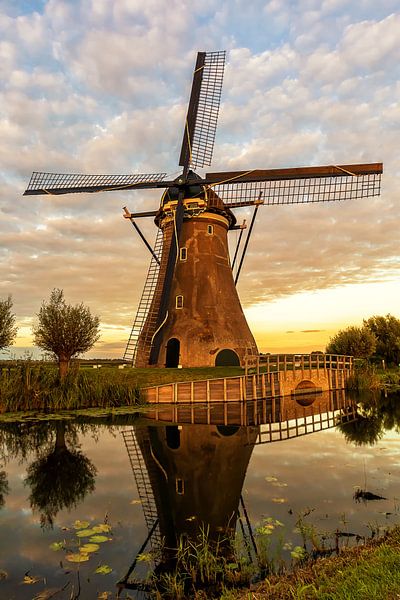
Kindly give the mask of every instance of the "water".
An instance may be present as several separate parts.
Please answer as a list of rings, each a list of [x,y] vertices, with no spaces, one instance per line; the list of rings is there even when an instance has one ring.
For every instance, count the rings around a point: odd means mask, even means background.
[[[78,420],[42,420],[0,424],[1,457],[0,502],[0,569],[4,574],[0,584],[0,599],[32,599],[43,590],[61,590],[55,598],[112,598],[116,596],[116,584],[128,571],[156,518],[160,521],[151,539],[155,548],[159,529],[170,547],[181,533],[194,536],[204,522],[208,523],[210,537],[231,536],[235,530],[238,504],[246,531],[246,522],[241,497],[253,530],[271,516],[276,526],[271,535],[271,549],[275,548],[279,537],[287,544],[280,557],[290,561],[292,548],[302,544],[298,518],[316,538],[318,547],[336,544],[335,532],[367,537],[399,521],[400,475],[399,398],[382,399],[379,407],[364,409],[364,417],[353,420],[354,404],[342,395],[331,397],[325,395],[312,402],[313,398],[301,398],[301,404],[293,399],[244,406],[220,404],[212,408],[180,409],[179,415],[167,406],[146,419],[120,415],[113,420],[85,417]],[[68,562],[66,556],[79,552],[79,546],[100,535],[99,549],[83,563]],[[385,499],[356,502],[353,496],[357,486]],[[141,560],[133,573],[142,579],[150,569],[152,563]],[[91,536],[78,537],[85,523],[75,524],[76,520],[87,521],[86,529],[97,527]],[[342,430],[330,426],[340,413],[342,420],[351,421]],[[284,423],[274,425],[262,424],[280,411]],[[136,592],[122,589],[120,598],[135,597]],[[340,544],[355,543],[355,537],[339,537]],[[141,449],[139,460],[132,445],[136,440]],[[22,583],[25,576],[39,579],[34,583]],[[104,574],[94,572],[102,565],[111,572]],[[305,427],[324,430],[305,435]],[[292,438],[270,443],[271,439],[288,436]],[[162,564],[166,568],[169,559],[164,552]],[[52,543],[60,543],[61,549],[51,550]],[[142,551],[142,558],[147,558],[148,547]]]

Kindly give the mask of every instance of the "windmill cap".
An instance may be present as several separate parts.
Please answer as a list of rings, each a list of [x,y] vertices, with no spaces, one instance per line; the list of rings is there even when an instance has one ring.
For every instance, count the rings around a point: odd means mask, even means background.
[[[220,197],[215,193],[211,187],[201,185],[202,178],[190,169],[187,176],[187,182],[185,186],[184,199],[196,198],[206,200],[208,211],[223,215],[229,221],[229,228],[232,228],[236,223],[236,218],[230,209],[225,205]],[[182,183],[182,174],[173,180],[179,185],[167,189],[162,200],[160,210],[155,220],[157,224],[162,216],[163,208],[165,204],[178,200],[179,192],[179,187]]]

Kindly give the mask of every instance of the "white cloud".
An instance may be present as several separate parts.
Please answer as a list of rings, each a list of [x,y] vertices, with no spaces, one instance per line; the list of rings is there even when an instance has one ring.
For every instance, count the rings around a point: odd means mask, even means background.
[[[19,317],[28,320],[53,287],[62,287],[71,301],[85,300],[110,324],[129,327],[147,268],[148,254],[121,215],[121,206],[156,208],[159,193],[118,193],[53,197],[21,197],[32,170],[81,172],[175,172],[196,49],[219,49],[223,40],[230,47],[212,170],[385,161],[384,197],[325,205],[261,208],[239,287],[245,304],[338,285],[398,277],[399,167],[398,159],[400,70],[398,35],[400,15],[393,0],[357,2],[357,11],[341,0],[259,1],[250,6],[242,0],[218,3],[212,0],[197,5],[181,0],[166,3],[154,0],[145,5],[129,0],[115,2],[79,0],[73,3],[49,0],[42,11],[16,15],[11,3],[0,18],[0,165],[0,257],[0,297],[12,292]],[[152,221],[142,224],[151,240],[156,232]]]

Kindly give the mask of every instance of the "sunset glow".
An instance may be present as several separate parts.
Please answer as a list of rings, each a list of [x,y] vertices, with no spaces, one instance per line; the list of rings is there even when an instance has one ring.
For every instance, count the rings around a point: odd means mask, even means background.
[[[382,196],[321,204],[261,207],[238,286],[246,316],[261,351],[282,352],[321,350],[337,330],[376,314],[400,316],[399,203],[400,49],[400,16],[398,0],[366,1],[353,4],[339,0],[210,1],[199,3],[154,0],[142,6],[133,0],[71,0],[4,0],[0,17],[0,115],[0,299],[12,295],[19,326],[18,339],[10,350],[15,357],[32,348],[31,325],[43,299],[48,299],[52,288],[63,288],[67,302],[85,302],[101,320],[101,339],[89,356],[122,357],[148,269],[149,253],[123,214],[123,205],[133,211],[157,209],[162,190],[54,196],[22,196],[32,171],[83,173],[168,173],[169,178],[176,176],[193,66],[197,50],[227,50],[227,64],[211,171],[377,162],[384,162]],[[152,244],[156,229],[151,219],[142,219],[140,225]],[[236,210],[238,221],[251,218],[251,210]],[[231,249],[235,246],[237,232],[231,232]]]

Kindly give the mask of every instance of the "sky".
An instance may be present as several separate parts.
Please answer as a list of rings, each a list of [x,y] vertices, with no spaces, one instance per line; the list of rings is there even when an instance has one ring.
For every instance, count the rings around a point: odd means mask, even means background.
[[[213,159],[211,171],[377,162],[385,163],[381,197],[309,205],[261,207],[237,288],[260,351],[283,352],[322,350],[334,332],[374,315],[391,313],[400,318],[399,202],[400,48],[400,10],[398,0],[361,0],[351,3],[346,0],[204,0],[200,4],[183,0],[68,0],[0,0],[0,299],[12,295],[20,332],[10,353],[17,356],[32,347],[31,327],[43,299],[48,299],[53,288],[63,289],[68,303],[85,302],[101,320],[101,339],[89,355],[119,358],[123,353],[147,272],[150,255],[121,211],[126,204],[131,211],[156,209],[160,199],[157,191],[22,197],[32,171],[88,173],[179,173],[178,161],[196,51],[227,50],[227,62]],[[155,224],[149,219],[141,225],[151,241],[155,237]],[[244,209],[236,213],[239,220],[251,217]]]

